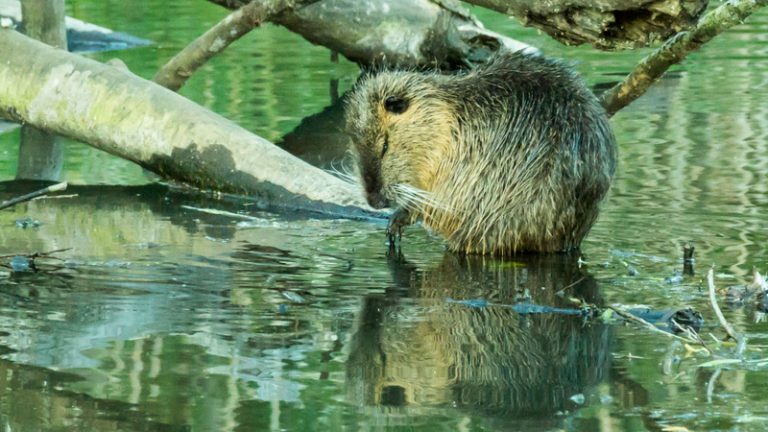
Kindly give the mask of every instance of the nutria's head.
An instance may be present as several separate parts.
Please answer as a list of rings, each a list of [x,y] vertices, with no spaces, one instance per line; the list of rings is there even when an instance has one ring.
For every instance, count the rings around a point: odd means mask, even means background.
[[[441,89],[439,76],[406,72],[383,72],[363,77],[356,85],[348,100],[346,110],[347,129],[351,137],[367,199],[373,208],[394,207],[412,207],[425,201],[416,195],[431,191],[433,180],[452,142],[452,132],[455,122],[449,96]]]

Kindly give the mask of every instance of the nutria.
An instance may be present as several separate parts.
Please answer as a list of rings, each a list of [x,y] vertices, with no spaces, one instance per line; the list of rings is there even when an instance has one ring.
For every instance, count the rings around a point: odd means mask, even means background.
[[[417,220],[445,237],[451,250],[459,252],[504,255],[527,251],[548,252],[577,249],[597,217],[599,203],[607,193],[615,170],[616,144],[606,113],[594,95],[572,69],[557,61],[535,54],[506,52],[495,55],[488,63],[472,71],[455,74],[426,73],[410,71],[384,71],[363,76],[352,90],[346,106],[347,127],[358,157],[358,166],[369,204],[375,208],[396,207],[387,232],[394,233]]]

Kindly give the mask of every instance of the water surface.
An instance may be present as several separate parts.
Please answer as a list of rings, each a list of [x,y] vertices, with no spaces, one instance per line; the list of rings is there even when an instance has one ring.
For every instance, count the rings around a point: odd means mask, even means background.
[[[416,227],[407,230],[401,254],[388,254],[381,224],[259,211],[250,203],[159,186],[137,166],[76,143],[68,143],[64,179],[74,184],[69,198],[39,200],[0,212],[0,252],[4,264],[15,254],[68,249],[37,261],[38,272],[0,272],[0,426],[6,430],[193,431],[258,430],[523,430],[658,431],[673,427],[719,431],[765,430],[768,374],[764,368],[696,368],[711,359],[639,327],[555,314],[522,315],[507,307],[520,301],[571,309],[575,298],[597,304],[644,304],[660,310],[690,305],[705,314],[706,332],[721,336],[700,278],[713,263],[721,287],[745,282],[754,266],[768,271],[768,43],[768,14],[762,12],[692,55],[639,100],[612,119],[620,145],[620,166],[612,191],[579,256],[522,257],[509,261],[458,257],[445,252],[441,240]],[[344,158],[337,97],[355,82],[357,68],[281,28],[264,25],[206,65],[181,93],[322,167]],[[202,1],[152,2],[67,1],[72,16],[155,41],[155,46],[91,55],[100,61],[120,56],[135,73],[148,78],[186,43],[225,15],[224,10]],[[566,48],[507,19],[475,8],[490,28],[521,39],[572,62],[593,86],[605,87],[626,73],[645,52],[601,53],[587,47]],[[18,132],[0,135],[0,199],[16,196],[36,186],[14,182]],[[768,326],[749,305],[725,308],[726,317],[757,347],[768,345]],[[664,280],[682,269],[681,248],[688,241],[696,245],[696,273],[672,284]],[[38,228],[19,229],[14,222],[27,216],[42,223]],[[231,215],[211,214],[200,209],[224,210]],[[768,356],[749,350],[747,357]]]

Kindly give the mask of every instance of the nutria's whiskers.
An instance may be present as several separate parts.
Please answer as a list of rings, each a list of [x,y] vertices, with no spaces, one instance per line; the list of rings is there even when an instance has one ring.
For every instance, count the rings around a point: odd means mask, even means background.
[[[391,188],[398,198],[395,200],[409,210],[425,211],[430,208],[439,210],[450,213],[453,211],[449,206],[440,202],[433,194],[429,192],[404,183],[400,183],[392,186]]]
[[[360,185],[360,177],[357,171],[355,166],[347,163],[347,160],[343,160],[339,162],[339,168],[336,167],[336,161],[332,162],[329,168],[324,170],[340,179],[346,183],[354,185]]]

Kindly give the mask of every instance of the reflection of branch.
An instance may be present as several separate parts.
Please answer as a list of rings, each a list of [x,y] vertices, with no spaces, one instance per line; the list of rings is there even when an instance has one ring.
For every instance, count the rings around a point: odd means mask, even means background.
[[[58,183],[22,196],[17,197],[0,203],[0,209],[7,208],[20,203],[25,202],[30,200],[47,194],[53,192],[64,190],[67,188],[67,182]]]
[[[714,272],[713,268],[710,268],[707,274],[707,280],[711,305],[721,324],[731,338],[737,342],[737,349],[743,345],[743,337],[736,332],[724,316],[718,305],[715,293],[714,276]]]
[[[720,6],[703,17],[694,28],[689,31],[681,32],[670,39],[659,48],[643,59],[623,81],[605,92],[601,96],[601,101],[609,115],[612,115],[642,95],[654,82],[660,78],[669,67],[681,61],[685,56],[727,29],[742,22],[758,8],[768,5],[768,0],[732,0]]]
[[[710,378],[707,385],[707,403],[712,404],[712,398],[714,391],[715,384],[722,373],[722,369],[718,368],[713,374]]]
[[[319,0],[255,0],[230,14],[201,36],[191,43],[175,56],[158,71],[153,80],[157,83],[172,90],[177,91],[195,71],[207,61],[238,39],[263,22],[271,20],[275,16],[298,5],[303,5],[313,3]]]

